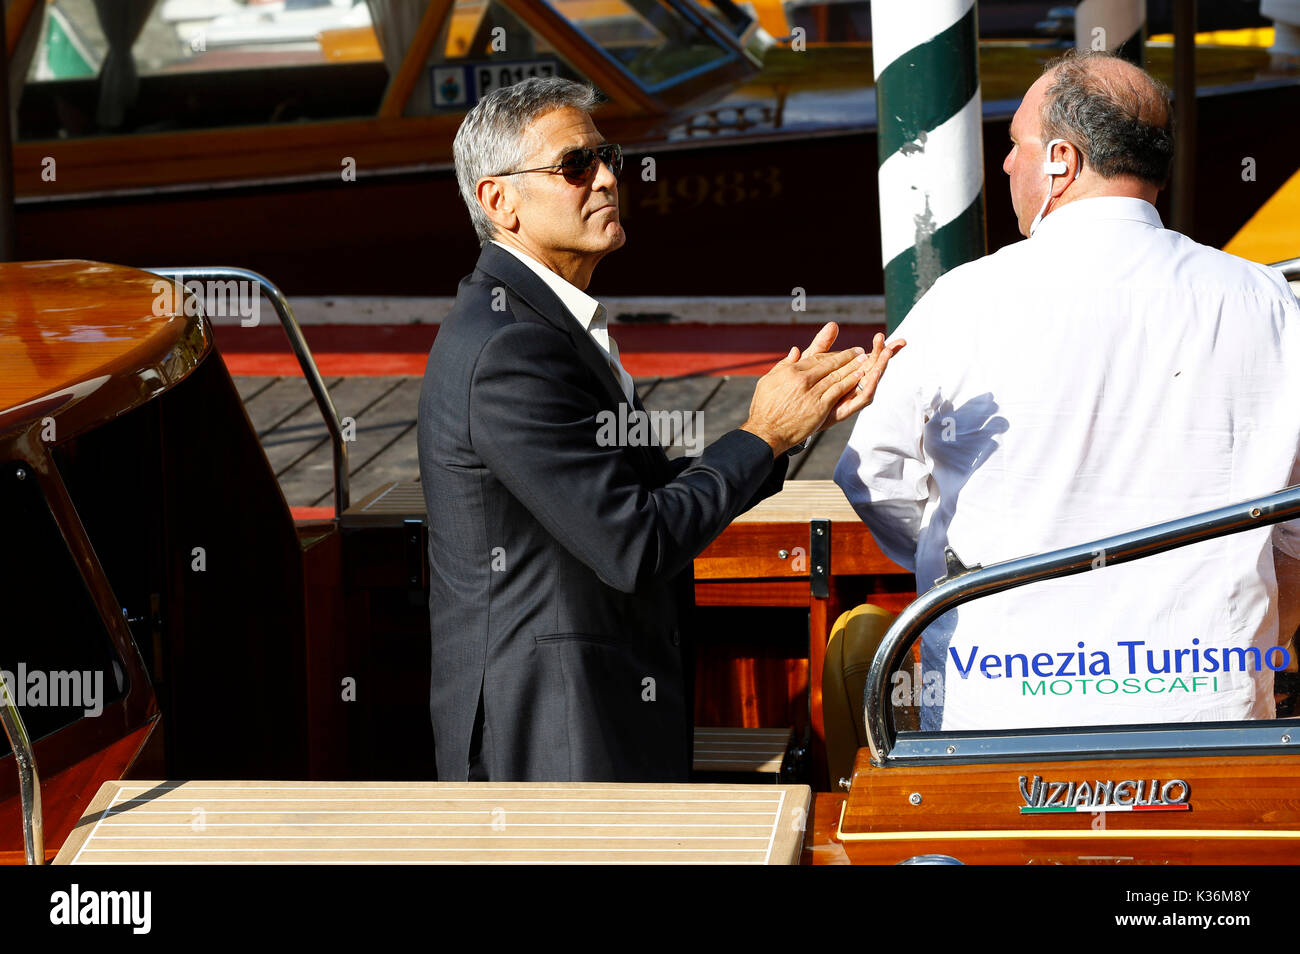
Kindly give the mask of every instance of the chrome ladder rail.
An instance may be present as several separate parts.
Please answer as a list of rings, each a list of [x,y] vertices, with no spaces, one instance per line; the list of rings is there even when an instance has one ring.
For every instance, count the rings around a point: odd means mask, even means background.
[[[142,269],[183,286],[189,280],[253,281],[271,303],[280,321],[329,431],[333,454],[333,476],[335,516],[339,517],[350,504],[350,481],[347,449],[338,415],[300,327],[284,294],[277,286],[260,273],[237,267],[165,267]]]
[[[1297,257],[1269,264],[1269,267],[1279,270],[1288,281],[1300,280],[1300,257]]]
[[[1100,555],[1102,568],[1125,563],[1199,542],[1300,517],[1300,484],[1269,495],[1071,547],[1010,560],[984,568],[965,568],[949,553],[949,574],[907,607],[889,629],[876,652],[867,676],[864,698],[864,718],[871,761],[878,766],[885,765],[895,747],[896,737],[886,689],[890,674],[896,669],[914,638],[947,611],[972,600],[1039,581],[1073,575],[1095,569]]]
[[[24,723],[10,692],[7,680],[0,678],[0,721],[8,738],[18,769],[26,863],[30,865],[44,865],[44,838],[40,780],[32,746]]]

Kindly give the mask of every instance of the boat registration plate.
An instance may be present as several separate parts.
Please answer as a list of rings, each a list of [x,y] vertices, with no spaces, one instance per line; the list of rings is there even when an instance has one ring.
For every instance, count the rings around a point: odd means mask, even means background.
[[[555,60],[529,60],[525,61],[471,63],[453,67],[436,67],[431,70],[433,100],[435,107],[469,107],[493,90],[537,77],[553,77],[559,74]]]

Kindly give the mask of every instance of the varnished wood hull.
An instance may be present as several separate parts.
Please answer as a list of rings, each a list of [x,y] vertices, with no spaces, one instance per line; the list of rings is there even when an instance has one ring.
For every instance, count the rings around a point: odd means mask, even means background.
[[[863,128],[806,135],[787,133],[751,140],[741,135],[671,148],[645,140],[628,154],[621,203],[630,243],[598,268],[592,290],[599,296],[788,295],[798,286],[809,295],[875,295],[882,292],[875,131]],[[362,173],[355,182],[329,180],[233,187],[184,187],[156,195],[126,194],[96,198],[20,200],[17,211],[19,256],[28,259],[75,257],[141,264],[236,264],[272,276],[289,295],[448,296],[473,266],[478,249],[449,167],[427,172],[399,174]],[[1300,113],[1300,86],[1288,85],[1199,98],[1195,239],[1218,248],[1227,241],[1297,168],[1289,137],[1276,134],[1279,117]],[[1008,118],[986,120],[984,131],[988,247],[991,251],[1019,239],[1001,166],[1006,151]],[[1242,157],[1255,158],[1255,180],[1242,180]],[[656,159],[655,182],[640,176],[646,156]],[[1170,222],[1166,197],[1161,199],[1160,214]]]
[[[869,764],[865,749],[859,755],[850,792],[818,795],[804,863],[895,864],[922,854],[946,855],[969,864],[1293,864],[1300,855],[1300,759],[1283,755],[1077,761],[1028,760],[1023,763],[876,768]],[[1047,781],[1144,781],[1142,798],[1156,803],[1152,810],[1022,813],[1021,777],[1031,786],[1035,776]],[[1164,784],[1176,779],[1186,782],[1185,809],[1167,810],[1149,794],[1152,778]],[[1169,789],[1173,802],[1184,798],[1181,785]]]

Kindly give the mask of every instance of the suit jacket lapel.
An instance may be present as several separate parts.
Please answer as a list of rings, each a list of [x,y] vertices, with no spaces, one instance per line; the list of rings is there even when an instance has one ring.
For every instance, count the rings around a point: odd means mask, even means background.
[[[606,356],[549,287],[536,275],[510,253],[491,244],[484,246],[477,267],[490,277],[502,282],[527,304],[540,319],[566,334],[573,343],[579,356],[601,382],[613,404],[626,403],[627,398]]]
[[[608,357],[549,287],[535,274],[512,254],[490,243],[483,247],[477,268],[490,278],[510,288],[531,310],[539,319],[565,333],[573,344],[579,357],[601,383],[610,409],[617,414],[619,405],[627,405],[627,397]],[[661,447],[654,445],[638,447],[659,472],[668,466],[668,460]],[[634,389],[632,407],[645,414],[644,407]]]

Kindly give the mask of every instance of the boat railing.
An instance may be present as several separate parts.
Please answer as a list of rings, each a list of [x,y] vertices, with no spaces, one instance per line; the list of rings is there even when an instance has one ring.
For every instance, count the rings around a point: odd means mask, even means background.
[[[32,745],[24,724],[6,679],[0,677],[0,721],[8,738],[18,771],[20,800],[23,822],[24,847],[27,865],[44,864],[44,838],[40,780]]]
[[[1293,281],[1300,280],[1300,257],[1297,257],[1273,263],[1270,263],[1269,267],[1279,270],[1288,281]]]
[[[938,763],[949,761],[999,761],[1029,757],[1066,758],[1176,754],[1206,755],[1223,752],[1270,751],[1300,748],[1300,724],[1266,721],[1198,724],[1196,730],[1155,726],[1083,727],[975,732],[927,732],[896,734],[887,685],[913,640],[944,613],[972,600],[1036,582],[1104,569],[1203,541],[1300,518],[1300,488],[1299,484],[1270,495],[1062,549],[1005,561],[988,567],[965,566],[950,548],[946,550],[947,574],[898,616],[880,644],[867,676],[864,703],[864,720],[871,761],[876,765]]]
[[[339,517],[350,504],[350,481],[347,449],[341,422],[325,384],[286,296],[275,284],[259,273],[238,267],[168,267],[143,269],[182,285],[189,280],[209,281],[249,281],[255,283],[272,304],[328,429],[333,453],[333,480],[335,516]]]

